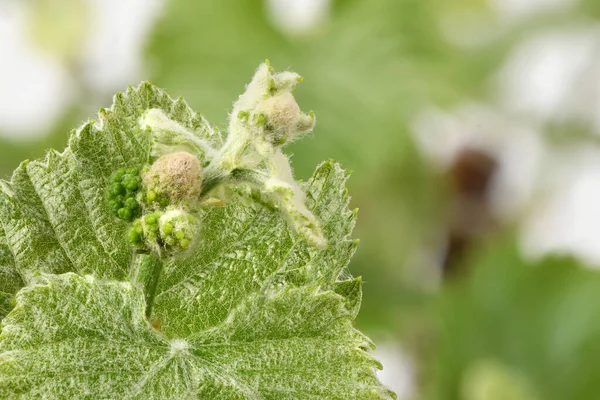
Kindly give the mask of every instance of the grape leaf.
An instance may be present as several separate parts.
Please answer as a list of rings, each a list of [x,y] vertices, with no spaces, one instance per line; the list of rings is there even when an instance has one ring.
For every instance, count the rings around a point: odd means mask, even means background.
[[[217,135],[202,117],[190,110],[183,100],[174,101],[160,90],[146,82],[135,89],[131,88],[124,94],[117,94],[112,109],[102,109],[99,114],[99,120],[86,123],[71,136],[68,148],[61,154],[51,150],[44,161],[23,162],[14,173],[10,182],[0,181],[0,221],[4,229],[6,240],[14,256],[17,271],[28,280],[37,272],[60,273],[71,271],[92,273],[105,278],[122,279],[127,276],[132,256],[131,248],[123,238],[127,227],[125,222],[115,219],[111,214],[105,199],[105,193],[111,173],[117,168],[123,166],[138,166],[148,162],[151,145],[149,135],[140,128],[139,119],[147,109],[158,108],[198,135],[210,139]]]
[[[107,186],[116,167],[139,167],[150,162],[154,146],[152,128],[141,123],[148,110],[160,110],[178,129],[218,148],[223,142],[221,135],[181,100],[174,101],[148,82],[115,97],[113,108],[100,111],[99,122],[91,121],[73,133],[64,153],[50,152],[44,161],[23,162],[0,192],[0,221],[5,237],[8,270],[14,275],[10,298],[21,285],[28,284],[16,295],[16,307],[4,318],[0,342],[0,398],[155,398],[268,399],[295,398],[384,399],[396,397],[379,383],[373,371],[380,366],[367,352],[372,342],[352,327],[361,302],[361,280],[352,276],[346,267],[358,243],[350,237],[357,213],[348,210],[347,173],[331,160],[320,165],[311,180],[301,185],[309,212],[318,220],[328,245],[323,248],[314,247],[295,232],[277,208],[234,196],[224,206],[202,208],[196,213],[202,230],[196,246],[182,254],[161,258],[133,251],[126,239],[128,224],[112,215],[107,203]],[[157,266],[156,280],[149,283],[139,278]],[[203,153],[197,156],[206,164]]]
[[[11,303],[15,294],[23,285],[21,277],[15,269],[14,266],[14,260],[9,248],[6,244],[6,240],[3,231],[0,226],[0,321],[12,308]]]
[[[106,282],[69,273],[57,276],[47,275],[45,283],[25,288],[18,296],[18,306],[5,320],[5,328],[1,338],[3,353],[0,357],[0,395],[5,398],[19,394],[26,397],[131,399],[198,398],[223,399],[273,399],[292,398],[371,399],[388,398],[391,394],[381,386],[370,371],[378,365],[363,350],[370,342],[351,327],[352,311],[342,296],[331,291],[320,291],[317,286],[298,288],[286,288],[275,293],[249,297],[234,310],[226,322],[186,339],[169,339],[151,328],[144,316],[144,300],[141,291],[128,283]]]
[[[187,257],[177,257],[165,262],[155,298],[154,315],[162,321],[163,331],[179,335],[188,334],[191,326],[195,329],[211,327],[225,319],[232,308],[243,298],[257,292],[275,289],[283,285],[303,286],[316,283],[330,290],[338,279],[342,281],[352,278],[346,267],[357,245],[349,236],[354,226],[356,214],[347,209],[349,199],[344,185],[348,175],[335,163],[328,161],[319,166],[313,178],[304,185],[308,200],[308,206],[322,222],[324,232],[331,244],[323,251],[311,246],[290,230],[287,223],[277,212],[261,207],[250,207],[246,204],[236,203],[226,207],[210,209],[203,217],[203,239],[198,250]],[[223,290],[224,283],[233,286],[235,290]],[[173,310],[185,310],[185,313],[173,313]],[[223,226],[223,221],[228,221],[227,230]]]

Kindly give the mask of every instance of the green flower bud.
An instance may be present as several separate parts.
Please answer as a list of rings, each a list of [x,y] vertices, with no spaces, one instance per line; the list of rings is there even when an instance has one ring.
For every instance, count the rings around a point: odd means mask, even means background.
[[[129,230],[128,235],[128,241],[133,244],[138,244],[142,242],[142,234],[139,233],[135,227],[133,227]]]
[[[162,253],[173,254],[188,249],[198,235],[199,230],[197,225],[194,224],[195,219],[191,215],[184,211],[179,209],[172,209],[165,212],[161,211],[155,211],[133,221],[132,225],[127,234],[127,240],[132,244],[140,248],[160,254]],[[122,214],[128,211],[121,211]]]
[[[133,215],[131,210],[128,208],[122,208],[118,210],[118,216],[119,218],[124,220],[129,221],[131,220]]]
[[[144,219],[147,224],[154,224],[157,222],[158,218],[156,214],[157,213],[153,213],[153,214],[146,215]]]
[[[115,182],[111,185],[110,189],[110,193],[116,196],[122,194],[124,194],[126,190],[125,186],[120,183]]]
[[[126,207],[132,210],[134,210],[138,208],[138,204],[135,198],[131,197],[130,197],[126,199],[125,204]]]
[[[199,228],[194,222],[195,220],[191,214],[179,209],[174,209],[166,212],[160,217],[158,224],[160,228],[160,236],[164,245],[164,250],[172,253],[179,251],[188,249],[193,242],[198,237]]]
[[[108,204],[110,209],[114,215],[123,220],[130,221],[139,215],[140,211],[139,205],[135,197],[138,189],[140,180],[138,168],[127,168],[129,169],[120,168],[111,175],[108,193]]]
[[[139,219],[139,227],[135,228],[138,233],[141,227],[145,241],[145,246],[149,249],[158,251],[157,245],[156,241],[159,236],[159,219],[162,214],[158,211],[146,215]]]
[[[122,178],[124,174],[125,176],[126,171],[124,168],[118,169],[120,170],[115,171],[111,177],[111,181],[120,183]]]
[[[137,177],[133,177],[123,181],[125,182],[125,186],[127,190],[134,191],[138,189],[139,181]]]
[[[119,209],[121,208],[121,201],[111,200],[109,202],[109,206],[111,210],[114,214],[117,214]]]
[[[173,226],[171,223],[167,222],[161,227],[164,233],[164,234],[169,235],[173,232]]]
[[[165,196],[161,196],[158,201],[158,202],[162,208],[167,207],[169,203],[168,198]]]

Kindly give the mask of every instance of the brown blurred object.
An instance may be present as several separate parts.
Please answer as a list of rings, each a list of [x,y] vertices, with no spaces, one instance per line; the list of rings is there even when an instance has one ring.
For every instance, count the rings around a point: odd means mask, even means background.
[[[451,196],[450,223],[445,252],[442,264],[442,271],[444,279],[451,279],[464,273],[461,267],[463,259],[477,243],[481,239],[493,231],[496,225],[489,199],[489,193],[493,183],[493,179],[498,169],[498,164],[495,158],[482,150],[470,148],[465,148],[457,156],[449,171],[449,179],[451,186]]]

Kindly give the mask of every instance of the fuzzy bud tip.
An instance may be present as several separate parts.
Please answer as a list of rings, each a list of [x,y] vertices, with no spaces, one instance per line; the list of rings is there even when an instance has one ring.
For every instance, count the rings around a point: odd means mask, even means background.
[[[144,175],[144,183],[148,190],[147,194],[148,200],[155,198],[160,194],[164,194],[173,201],[178,201],[186,199],[196,199],[199,197],[201,188],[201,178],[202,168],[199,160],[192,154],[185,152],[177,152],[165,155],[159,158]]]

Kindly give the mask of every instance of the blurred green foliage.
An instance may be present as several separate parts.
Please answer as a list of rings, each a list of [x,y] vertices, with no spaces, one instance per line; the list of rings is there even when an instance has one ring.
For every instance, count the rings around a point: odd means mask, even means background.
[[[42,137],[30,140],[17,140],[0,137],[0,179],[5,179],[10,178],[14,170],[22,161],[43,158],[48,149],[56,149],[60,151],[66,146],[69,134],[69,132],[83,121],[82,111],[77,108],[73,108],[64,114],[54,126]]]
[[[318,141],[298,144],[293,150],[297,150],[297,170],[306,176],[318,161],[332,156],[343,162],[351,161],[358,174],[370,176],[372,168],[377,168],[382,160],[395,159],[408,139],[404,129],[416,112],[432,101],[449,104],[482,91],[481,81],[496,67],[499,58],[476,52],[465,51],[448,42],[439,30],[434,0],[386,0],[337,2],[329,23],[312,33],[299,37],[286,36],[274,28],[269,20],[261,0],[228,0],[213,2],[187,0],[170,2],[166,14],[157,27],[149,48],[149,60],[153,79],[160,85],[185,97],[194,106],[214,121],[223,121],[232,102],[260,61],[268,57],[275,66],[292,68],[303,75],[307,83],[298,87],[299,103],[316,110],[318,121]]]
[[[473,378],[491,379],[473,371],[486,362],[501,365],[507,374],[518,377],[540,400],[595,399],[600,391],[600,381],[596,378],[600,367],[600,300],[600,275],[597,271],[587,270],[575,260],[567,258],[548,258],[538,262],[528,262],[520,255],[513,234],[496,240],[469,261],[472,275],[464,281],[446,287],[439,296],[436,308],[437,338],[432,361],[435,371],[430,399],[462,399],[466,386],[477,385]],[[489,395],[486,399],[492,400],[508,398]]]

